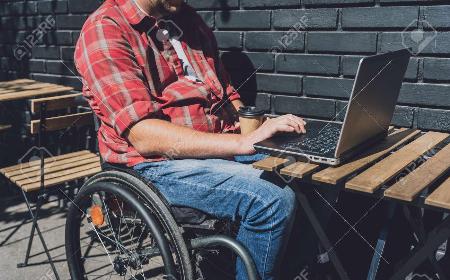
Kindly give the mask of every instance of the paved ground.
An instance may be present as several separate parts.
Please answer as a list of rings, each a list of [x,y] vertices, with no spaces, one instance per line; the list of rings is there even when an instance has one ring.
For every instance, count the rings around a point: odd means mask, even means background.
[[[24,219],[29,217],[28,210],[21,196],[9,198],[0,199],[0,270],[2,274],[0,278],[7,280],[13,279],[38,280],[47,280],[54,279],[52,271],[46,257],[45,253],[37,235],[35,236],[28,267],[22,268],[17,268],[17,264],[23,261],[25,256],[29,234],[31,229],[31,219],[23,223]],[[56,202],[45,205],[44,210],[41,217],[40,226],[52,255],[56,262],[56,266],[61,279],[70,279],[65,257],[64,242],[65,211]]]

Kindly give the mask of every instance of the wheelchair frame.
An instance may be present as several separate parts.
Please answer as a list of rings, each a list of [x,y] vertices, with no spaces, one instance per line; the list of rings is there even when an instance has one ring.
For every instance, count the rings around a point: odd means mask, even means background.
[[[84,187],[96,184],[99,192],[103,188],[117,188],[111,180],[127,185],[134,186],[135,189],[139,189],[138,185],[144,185],[148,188],[145,192],[151,192],[152,198],[156,203],[152,205],[153,207],[164,208],[165,215],[170,215],[169,220],[172,220],[177,229],[172,229],[181,232],[184,227],[189,227],[189,223],[181,225],[177,222],[172,210],[170,206],[166,200],[153,184],[143,178],[132,169],[106,164],[101,165],[104,170],[86,181],[78,193],[81,193]],[[224,235],[207,235],[189,240],[185,240],[180,233],[177,242],[179,245],[182,241],[181,250],[185,251],[204,248],[210,248],[219,246],[226,247],[239,256],[244,263],[249,280],[257,280],[258,276],[255,264],[248,250],[242,244],[228,236]],[[174,275],[175,267],[173,260],[169,257],[171,254],[169,245],[166,241],[163,230],[159,227],[157,219],[152,215],[148,215],[146,222],[152,228],[151,233],[155,239],[164,262],[164,268],[169,275]],[[71,240],[71,220],[69,216],[73,214],[69,208],[68,221],[66,228],[66,252],[72,277],[78,273],[71,270],[74,267],[69,263],[75,261],[73,256],[69,256],[73,242],[78,242],[75,240]],[[123,191],[124,197],[131,201],[138,203],[136,199],[132,197],[132,191]],[[192,268],[190,267],[187,272],[192,275]],[[185,208],[190,210],[199,211],[191,208]],[[191,279],[189,275],[184,279]],[[187,261],[191,265],[190,260]]]

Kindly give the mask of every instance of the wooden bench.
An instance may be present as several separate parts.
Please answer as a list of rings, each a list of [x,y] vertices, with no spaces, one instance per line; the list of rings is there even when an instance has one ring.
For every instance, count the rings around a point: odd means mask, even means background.
[[[39,159],[21,163],[16,165],[0,169],[0,173],[10,180],[15,185],[21,189],[33,222],[27,250],[24,262],[18,265],[20,268],[28,265],[34,232],[37,231],[45,252],[54,272],[56,278],[59,279],[57,272],[44,239],[38,225],[39,212],[42,205],[46,201],[47,193],[51,187],[61,186],[66,183],[91,176],[101,171],[100,158],[97,154],[85,150],[54,156],[50,155],[44,144],[42,143],[46,132],[61,130],[67,130],[73,127],[77,127],[93,125],[93,116],[92,112],[75,113],[64,114],[57,116],[47,117],[47,112],[52,112],[54,116],[61,111],[65,111],[69,108],[78,106],[77,102],[81,97],[80,93],[60,96],[40,98],[31,100],[31,111],[34,115],[39,114],[39,119],[30,121],[30,131],[32,135],[37,135],[40,144],[35,148]],[[39,87],[43,85],[37,85],[26,80],[19,82],[14,82],[5,87],[5,83],[0,84],[0,98],[5,95],[10,94],[1,91],[7,91],[14,90],[18,88],[23,89],[26,87]],[[27,197],[28,192],[39,191],[38,199],[35,206],[32,207]],[[31,149],[28,153],[35,152]]]
[[[254,168],[277,173],[281,176],[285,176],[326,188],[341,189],[389,200],[400,203],[406,207],[431,208],[441,212],[450,212],[450,134],[438,132],[424,132],[414,129],[399,128],[391,132],[388,137],[367,151],[348,162],[335,167],[331,167],[299,160],[295,161],[290,157],[269,157],[253,164]],[[414,254],[402,262],[392,279],[404,279],[419,264],[426,260],[430,260],[430,250],[435,249],[450,237],[450,216],[426,236],[421,237]],[[340,275],[341,279],[349,279],[336,256],[332,256],[335,262],[334,264]],[[322,236],[322,246],[327,247],[327,238]],[[320,227],[317,231],[324,231]],[[296,186],[291,184],[295,191]]]

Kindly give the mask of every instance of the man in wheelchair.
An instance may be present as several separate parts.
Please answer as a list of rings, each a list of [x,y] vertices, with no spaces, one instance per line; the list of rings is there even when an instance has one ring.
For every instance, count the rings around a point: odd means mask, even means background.
[[[134,169],[143,177],[152,182],[170,204],[193,208],[218,218],[241,221],[236,238],[250,251],[261,279],[275,279],[279,275],[280,265],[292,225],[296,204],[293,191],[279,182],[263,177],[263,173],[246,164],[235,161],[234,156],[255,154],[253,144],[268,138],[279,132],[305,132],[305,122],[299,117],[288,115],[268,120],[257,130],[247,135],[239,135],[239,124],[236,117],[236,109],[243,105],[237,92],[233,87],[219,57],[216,41],[212,32],[195,11],[181,0],[106,0],[99,9],[90,16],[84,25],[75,50],[76,67],[83,79],[83,92],[101,123],[98,133],[99,149],[104,161]],[[236,279],[246,279],[246,273],[242,262],[238,260]],[[121,261],[116,259],[114,265],[120,265]],[[103,217],[97,218],[103,224]]]

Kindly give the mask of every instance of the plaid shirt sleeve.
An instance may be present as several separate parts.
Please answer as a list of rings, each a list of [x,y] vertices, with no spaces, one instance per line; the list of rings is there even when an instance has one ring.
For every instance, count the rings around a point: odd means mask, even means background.
[[[104,124],[113,128],[120,136],[133,125],[143,119],[157,114],[160,109],[156,102],[152,102],[149,88],[134,55],[126,35],[114,21],[107,18],[102,18],[85,27],[77,45],[75,52],[76,67],[83,79],[84,84],[91,96],[85,96],[97,105],[98,114]]]

